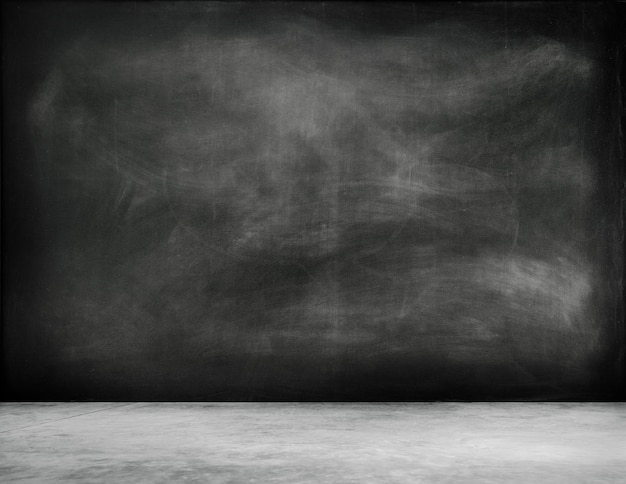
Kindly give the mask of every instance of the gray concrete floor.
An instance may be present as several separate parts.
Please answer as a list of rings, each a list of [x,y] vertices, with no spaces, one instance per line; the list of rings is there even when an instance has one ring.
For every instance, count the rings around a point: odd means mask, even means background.
[[[501,403],[495,404],[434,403],[374,404],[117,403],[0,403],[0,482],[127,483],[168,483],[183,482],[238,483],[257,482],[312,483],[521,482],[554,483],[626,482],[626,404]]]

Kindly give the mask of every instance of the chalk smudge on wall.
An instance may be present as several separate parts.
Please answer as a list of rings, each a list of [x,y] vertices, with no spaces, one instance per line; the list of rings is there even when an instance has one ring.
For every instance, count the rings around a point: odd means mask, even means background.
[[[123,34],[110,27],[82,32],[61,45],[28,101],[28,124],[36,157],[33,179],[40,199],[42,248],[40,288],[30,318],[44,321],[46,374],[56,390],[90,398],[339,399],[567,397],[591,391],[615,338],[602,305],[611,298],[603,284],[606,252],[601,248],[607,221],[597,200],[604,172],[592,138],[599,122],[593,106],[602,95],[603,65],[592,44],[543,35],[518,26],[492,28],[495,7],[474,6],[482,15],[454,15],[451,7],[393,7],[415,18],[395,28],[376,28],[343,19],[354,5],[252,7],[262,20],[237,24],[245,5],[196,4],[196,18],[160,34],[154,12],[179,14],[192,7],[143,4],[138,12],[118,15],[130,26]]]

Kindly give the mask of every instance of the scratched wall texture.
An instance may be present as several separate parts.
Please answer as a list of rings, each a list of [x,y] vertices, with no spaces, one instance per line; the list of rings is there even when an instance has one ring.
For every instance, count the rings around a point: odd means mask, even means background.
[[[7,398],[222,400],[609,399],[623,392],[622,229],[618,191],[623,179],[619,133],[618,45],[615,6],[600,4],[284,4],[140,3],[5,6],[3,117],[3,376]]]

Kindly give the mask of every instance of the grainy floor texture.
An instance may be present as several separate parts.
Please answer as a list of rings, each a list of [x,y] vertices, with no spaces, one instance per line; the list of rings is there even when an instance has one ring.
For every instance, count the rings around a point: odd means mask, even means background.
[[[268,482],[301,483],[507,482],[550,483],[626,482],[626,404],[607,403],[431,403],[380,404],[199,403],[5,403],[0,405],[0,481],[7,482],[120,483],[194,482],[227,483]]]

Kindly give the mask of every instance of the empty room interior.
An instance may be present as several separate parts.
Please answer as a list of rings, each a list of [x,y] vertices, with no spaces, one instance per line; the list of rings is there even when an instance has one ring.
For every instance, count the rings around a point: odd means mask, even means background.
[[[622,482],[626,473],[626,341],[624,321],[624,145],[623,64],[626,27],[623,2],[8,2],[2,5],[2,297],[0,403],[0,481],[33,483],[190,482],[231,483]]]

